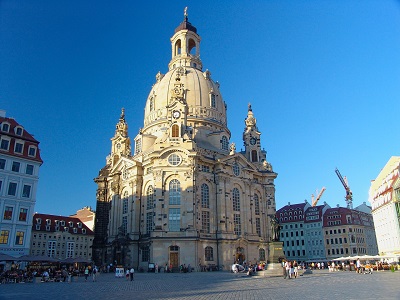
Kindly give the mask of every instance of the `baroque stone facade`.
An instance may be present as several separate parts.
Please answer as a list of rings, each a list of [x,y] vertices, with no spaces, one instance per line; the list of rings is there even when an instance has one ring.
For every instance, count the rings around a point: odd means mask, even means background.
[[[176,29],[171,39],[172,55],[167,74],[158,73],[145,105],[144,126],[134,138],[134,150],[132,154],[124,108],[116,127],[115,135],[111,140],[111,153],[106,160],[106,165],[95,179],[98,186],[93,255],[95,263],[99,265],[112,263],[147,268],[149,263],[156,263],[160,266],[171,265],[174,269],[184,264],[194,267],[213,266],[228,269],[233,262],[251,262],[267,260],[271,238],[270,221],[276,212],[274,180],[277,176],[266,158],[266,151],[261,148],[261,136],[250,103],[248,107],[243,135],[244,151],[238,153],[234,143],[230,143],[231,133],[227,126],[227,106],[219,90],[220,84],[212,80],[210,70],[203,71],[200,56],[200,38],[195,27],[189,22],[185,11],[184,20]]]

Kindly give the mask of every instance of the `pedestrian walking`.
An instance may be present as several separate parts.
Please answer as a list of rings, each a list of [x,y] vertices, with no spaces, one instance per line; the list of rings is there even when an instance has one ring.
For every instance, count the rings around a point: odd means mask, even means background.
[[[129,266],[126,271],[126,274],[125,274],[127,282],[130,278],[130,271]]]
[[[93,282],[96,282],[97,271],[98,273],[96,266],[94,266],[93,269],[92,274],[92,278]]]
[[[132,267],[129,272],[130,276],[130,280],[133,281],[134,281],[134,268]]]
[[[89,270],[87,266],[84,271],[85,281],[86,283],[89,275]]]

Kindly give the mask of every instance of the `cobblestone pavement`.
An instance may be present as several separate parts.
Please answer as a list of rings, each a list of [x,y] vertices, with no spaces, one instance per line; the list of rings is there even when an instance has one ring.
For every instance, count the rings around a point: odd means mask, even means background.
[[[371,275],[357,274],[353,272],[340,272],[314,271],[313,274],[303,275],[296,279],[285,280],[281,277],[261,277],[257,276],[249,277],[243,275],[226,272],[198,272],[181,274],[177,273],[159,274],[137,273],[133,282],[127,281],[123,278],[116,278],[111,274],[99,274],[97,282],[90,281],[86,282],[81,278],[71,283],[25,283],[0,285],[0,299],[24,300],[47,299],[138,299],[222,299],[318,299],[400,299],[400,288],[399,284],[400,272],[375,272]]]

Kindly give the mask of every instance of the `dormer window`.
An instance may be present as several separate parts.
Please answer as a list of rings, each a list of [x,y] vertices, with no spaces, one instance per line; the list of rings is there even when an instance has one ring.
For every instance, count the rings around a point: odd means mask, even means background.
[[[77,223],[78,227],[78,228],[82,228],[82,223],[80,222]]]
[[[36,147],[33,146],[29,146],[28,155],[32,157],[35,157],[36,155]]]
[[[4,122],[3,124],[2,122],[2,127],[1,128],[3,132],[9,132],[10,126],[9,124]]]
[[[67,232],[69,231],[69,228],[68,227],[64,227],[64,231]]]
[[[211,107],[215,108],[216,106],[216,95],[212,93],[211,95],[210,93],[210,103]]]
[[[155,110],[154,109],[154,99],[152,96],[149,101],[150,103],[149,102],[150,110],[151,111]]]
[[[55,231],[59,231],[60,229],[61,228],[57,225],[55,228]]]
[[[82,230],[82,234],[86,234],[86,229],[84,227]]]
[[[77,228],[73,228],[73,232],[76,233],[77,233]]]
[[[69,223],[69,227],[73,227],[73,222],[71,220]]]
[[[47,225],[46,227],[46,231],[50,231],[50,225]]]
[[[4,150],[8,151],[9,149],[10,143],[10,139],[7,137],[1,137],[0,145],[0,149],[3,150]]]
[[[41,224],[41,218],[37,218],[36,221],[37,224]]]
[[[65,221],[63,220],[61,220],[60,224],[61,222],[61,226],[65,226]]]
[[[59,220],[55,220],[56,227],[57,226],[59,225]]]
[[[21,127],[16,127],[14,130],[16,135],[21,136],[23,135],[23,128]]]
[[[50,225],[51,224],[51,220],[50,219],[46,219],[46,225]]]
[[[226,136],[222,136],[221,142],[221,146],[222,150],[228,150],[229,146],[228,138]]]
[[[36,230],[40,230],[40,224],[36,224]]]
[[[15,142],[14,151],[15,153],[22,154],[23,152],[23,143],[19,142]]]

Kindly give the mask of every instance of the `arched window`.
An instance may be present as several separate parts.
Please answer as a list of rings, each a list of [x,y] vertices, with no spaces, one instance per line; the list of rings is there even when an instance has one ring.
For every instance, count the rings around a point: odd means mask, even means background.
[[[256,150],[252,150],[251,153],[251,161],[254,162],[258,162],[258,157],[257,152]]]
[[[255,211],[255,215],[259,215],[260,213],[260,211],[259,198],[257,194],[254,194],[254,203]]]
[[[178,180],[174,179],[169,183],[169,204],[172,205],[180,205],[181,191],[180,187],[180,183]]]
[[[240,197],[239,190],[236,188],[234,188],[232,193],[233,197],[233,210],[236,211],[240,211]]]
[[[209,246],[205,247],[205,261],[211,261],[215,260],[213,258],[213,248]]]
[[[154,190],[152,186],[149,186],[147,190],[147,194],[146,192],[147,198],[147,209],[153,209],[154,205]]]
[[[197,54],[196,43],[193,39],[189,39],[188,44],[188,53],[192,55],[196,55]]]
[[[178,40],[175,44],[175,56],[178,55],[182,54],[181,53],[181,49],[182,51],[181,46],[181,40]]]
[[[228,150],[229,146],[228,140],[226,136],[223,136],[221,140],[221,148],[224,150]]]
[[[201,202],[202,208],[209,208],[209,188],[207,184],[203,183],[201,186]]]
[[[179,137],[179,126],[176,124],[175,123],[172,127],[172,137]]]
[[[259,261],[265,261],[265,249],[261,248],[259,250]]]

